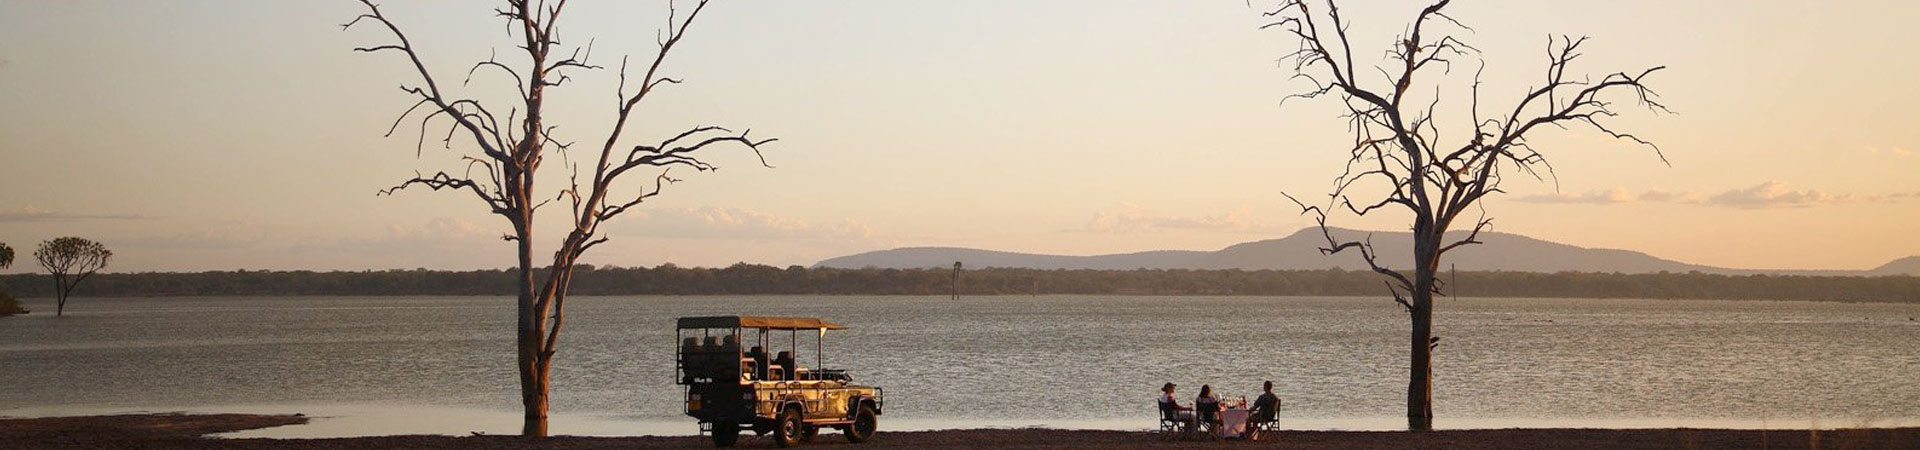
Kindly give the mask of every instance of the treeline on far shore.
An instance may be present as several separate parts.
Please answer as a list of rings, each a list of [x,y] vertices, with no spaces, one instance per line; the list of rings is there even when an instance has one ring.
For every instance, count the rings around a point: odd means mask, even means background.
[[[1455,280],[1452,293],[1465,297],[1529,297],[1794,300],[1920,303],[1920,276],[1840,276],[1726,275],[1695,273],[1620,274],[1608,273],[1461,272],[1441,275],[1442,282]],[[1386,296],[1382,277],[1371,272],[1338,270],[1286,271],[1206,270],[1048,270],[988,268],[962,271],[958,284],[962,295],[1038,295],[1061,294],[1143,295]],[[374,271],[228,271],[185,273],[100,273],[78,286],[75,296],[259,296],[512,295],[515,277],[511,270],[437,271],[419,269]],[[952,269],[836,269],[738,264],[724,268],[683,268],[667,265],[652,268],[578,267],[571,293],[578,295],[948,295],[954,288]],[[51,297],[53,284],[47,274],[0,275],[3,288],[21,297]]]

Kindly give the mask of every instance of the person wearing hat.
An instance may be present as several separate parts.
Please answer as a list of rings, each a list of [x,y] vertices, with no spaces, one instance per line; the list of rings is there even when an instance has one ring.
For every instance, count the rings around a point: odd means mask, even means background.
[[[1175,383],[1169,382],[1163,385],[1162,390],[1162,395],[1159,400],[1160,408],[1164,411],[1170,411],[1173,417],[1182,421],[1191,421],[1193,416],[1192,408],[1180,405],[1175,398],[1174,393],[1177,386]]]

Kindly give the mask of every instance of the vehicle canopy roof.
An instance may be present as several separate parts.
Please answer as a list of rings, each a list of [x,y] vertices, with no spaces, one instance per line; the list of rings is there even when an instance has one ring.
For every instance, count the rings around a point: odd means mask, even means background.
[[[777,330],[841,330],[847,327],[815,318],[748,316],[710,316],[706,317],[683,317],[678,319],[678,329],[723,328],[743,328]]]

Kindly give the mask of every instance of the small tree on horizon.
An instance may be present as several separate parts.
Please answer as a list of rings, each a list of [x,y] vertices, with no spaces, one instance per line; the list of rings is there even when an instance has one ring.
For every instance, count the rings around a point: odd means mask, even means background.
[[[578,259],[588,250],[607,241],[599,226],[661,193],[664,186],[675,181],[666,171],[675,166],[696,171],[716,170],[715,166],[695,157],[698,151],[713,146],[737,146],[750,151],[766,165],[759,148],[774,139],[751,140],[746,133],[715,126],[694,127],[657,142],[633,144],[622,138],[630,118],[655,89],[682,81],[660,73],[664,62],[709,2],[701,0],[683,17],[670,0],[666,28],[660,32],[657,52],[638,80],[628,80],[627,58],[621,59],[612,128],[596,143],[597,162],[583,168],[565,158],[569,144],[555,139],[545,102],[547,89],[561,86],[579,71],[601,68],[589,62],[590,46],[561,54],[558,23],[568,1],[507,0],[496,12],[518,43],[513,51],[526,59],[504,62],[491,58],[464,68],[468,82],[478,73],[490,73],[511,79],[515,101],[504,107],[489,107],[478,100],[447,91],[402,30],[369,0],[360,0],[368,11],[342,26],[346,29],[366,22],[391,35],[394,42],[353,50],[372,53],[389,51],[405,55],[418,80],[400,89],[416,102],[389,127],[388,137],[409,117],[417,121],[423,142],[429,124],[444,123],[448,130],[443,141],[450,150],[457,143],[472,150],[462,154],[464,171],[418,175],[380,193],[389,194],[414,186],[472,194],[492,213],[504,217],[512,231],[504,237],[516,245],[517,362],[524,415],[523,436],[547,436],[550,375],[565,317],[564,307]],[[533,247],[535,213],[548,202],[564,200],[571,205],[566,231],[548,265],[536,265]],[[571,185],[553,192],[537,193],[534,181],[550,150],[560,153],[565,170],[572,170]],[[641,186],[614,185],[629,173],[645,173],[652,178]]]
[[[1443,255],[1452,250],[1479,242],[1478,235],[1492,224],[1482,209],[1470,231],[1449,241],[1448,230],[1486,196],[1500,193],[1505,168],[1539,179],[1553,174],[1546,157],[1528,142],[1529,133],[1542,127],[1564,129],[1584,126],[1620,140],[1648,146],[1666,162],[1658,147],[1634,135],[1615,131],[1604,122],[1618,115],[1602,94],[1618,92],[1658,113],[1667,110],[1641,80],[1664,67],[1655,67],[1636,73],[1616,72],[1597,79],[1567,73],[1587,38],[1548,36],[1548,62],[1544,83],[1526,90],[1509,109],[1496,109],[1493,116],[1483,116],[1477,71],[1465,109],[1473,119],[1450,144],[1443,142],[1435,112],[1441,100],[1439,87],[1455,61],[1478,57],[1478,51],[1444,30],[1471,30],[1442,11],[1451,1],[1439,0],[1421,10],[1404,32],[1385,51],[1389,65],[1365,69],[1354,64],[1356,51],[1348,34],[1350,26],[1333,0],[1326,0],[1324,11],[1307,0],[1288,0],[1262,15],[1273,20],[1261,27],[1283,30],[1299,40],[1298,50],[1280,58],[1313,88],[1286,98],[1315,98],[1330,94],[1340,99],[1353,140],[1344,174],[1337,177],[1327,203],[1310,206],[1287,194],[1305,214],[1313,215],[1326,242],[1323,255],[1356,249],[1372,271],[1383,275],[1392,298],[1408,312],[1411,325],[1407,412],[1410,430],[1432,429],[1431,363],[1439,338],[1432,335],[1433,298],[1444,288],[1436,277]],[[1386,210],[1410,213],[1413,238],[1411,274],[1379,264],[1371,240],[1334,236],[1327,224],[1328,212],[1342,210],[1359,217]],[[1348,190],[1364,183],[1366,193],[1356,202]],[[1431,87],[1433,99],[1411,99],[1409,93],[1425,94]]]
[[[0,317],[26,313],[27,311],[19,307],[18,303],[6,290],[4,285],[0,283]],[[5,269],[10,267],[13,262],[15,254],[13,249],[8,245],[4,243],[0,243],[0,269]]]
[[[49,271],[56,285],[56,316],[63,316],[64,307],[70,297],[72,290],[81,282],[107,265],[113,253],[100,243],[77,237],[62,237],[42,242],[33,254],[42,267]]]

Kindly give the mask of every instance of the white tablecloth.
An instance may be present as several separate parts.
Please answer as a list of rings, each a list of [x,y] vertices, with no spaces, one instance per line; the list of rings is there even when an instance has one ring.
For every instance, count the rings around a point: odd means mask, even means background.
[[[1219,413],[1221,422],[1221,426],[1216,429],[1216,435],[1220,437],[1235,437],[1244,433],[1249,415],[1249,410],[1236,408],[1222,411]]]

